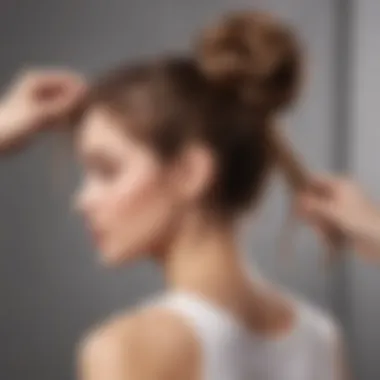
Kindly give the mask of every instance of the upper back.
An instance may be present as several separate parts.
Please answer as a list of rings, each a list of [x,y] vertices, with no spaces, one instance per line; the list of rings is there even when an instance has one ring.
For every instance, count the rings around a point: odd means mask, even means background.
[[[244,327],[233,317],[225,311],[196,296],[185,294],[172,294],[158,302],[162,307],[173,311],[186,322],[198,341],[201,352],[201,380],[244,380],[248,379],[263,380],[334,380],[338,379],[336,357],[336,349],[337,333],[336,328],[330,318],[324,315],[322,311],[303,302],[295,301],[297,319],[291,331],[284,336],[272,339],[255,334]]]
[[[228,380],[334,380],[338,378],[336,359],[336,330],[331,320],[319,310],[301,302],[295,302],[297,318],[293,328],[287,335],[277,339],[268,338],[255,334],[244,327],[226,311],[194,295],[179,293],[164,296],[144,306],[132,315],[117,317],[91,334],[83,350],[83,366],[85,374],[84,380],[99,380],[105,378],[123,380],[129,378],[139,379]]]

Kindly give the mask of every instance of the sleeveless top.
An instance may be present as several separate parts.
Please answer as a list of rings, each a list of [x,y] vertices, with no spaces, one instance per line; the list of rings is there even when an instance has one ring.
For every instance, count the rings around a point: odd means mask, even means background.
[[[338,380],[337,349],[337,330],[332,320],[315,307],[303,302],[295,301],[297,318],[293,329],[285,335],[279,338],[267,338],[251,332],[226,311],[195,295],[180,293],[171,293],[155,301],[155,306],[166,308],[176,313],[184,319],[195,335],[202,351],[202,367],[201,380]]]

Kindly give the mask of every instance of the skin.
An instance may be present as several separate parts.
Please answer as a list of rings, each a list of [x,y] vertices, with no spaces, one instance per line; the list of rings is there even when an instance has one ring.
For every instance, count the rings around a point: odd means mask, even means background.
[[[229,311],[249,329],[268,338],[278,338],[292,331],[296,315],[292,302],[270,285],[246,274],[235,239],[235,220],[222,220],[201,207],[201,202],[215,175],[215,164],[212,152],[199,142],[190,142],[173,163],[162,163],[151,148],[134,139],[116,116],[99,106],[88,110],[76,138],[78,157],[83,167],[84,176],[76,198],[76,207],[82,215],[104,264],[114,266],[126,264],[143,257],[148,257],[156,262],[163,270],[169,289],[202,295],[211,302]],[[120,314],[88,333],[78,348],[78,377],[83,380],[120,380],[130,379],[143,380],[200,379],[202,367],[200,347],[192,331],[178,315],[155,306]],[[62,86],[67,89],[72,80],[77,84],[76,90],[63,92],[68,99],[58,101],[52,96],[49,103],[65,103],[65,107],[51,108],[58,111],[52,112],[45,104],[35,103],[35,98],[30,96],[32,85],[24,79],[16,85],[24,91],[11,90],[0,108],[0,118],[3,134],[0,146],[9,146],[10,142],[28,139],[48,123],[55,125],[64,119],[84,91],[74,75]],[[18,118],[19,109],[24,109],[22,122]],[[50,94],[63,94],[59,90]]]
[[[146,312],[136,313],[131,316],[120,316],[89,335],[83,342],[79,350],[78,370],[80,379],[102,380],[107,379],[119,380],[132,379],[185,379],[191,380],[199,378],[200,361],[198,344],[189,328],[176,316],[161,310],[150,310]]]
[[[207,190],[213,174],[212,154],[199,144],[190,145],[173,164],[163,164],[152,150],[128,134],[128,130],[123,130],[117,118],[100,107],[89,110],[83,122],[77,141],[77,148],[85,173],[84,180],[77,196],[77,205],[95,239],[104,263],[114,266],[129,262],[143,256],[145,252],[153,252],[149,256],[163,268],[169,288],[202,295],[233,312],[251,328],[269,336],[284,335],[293,324],[293,306],[274,289],[258,284],[252,288],[252,281],[243,272],[235,242],[234,225],[232,221],[223,222],[209,215],[199,206],[200,200]],[[106,373],[116,374],[111,379],[139,378],[176,379],[185,376],[194,379],[200,371],[199,349],[192,333],[180,318],[163,310],[152,309],[142,313],[121,315],[117,321],[107,322],[101,335],[98,331],[90,334],[81,350],[81,365],[85,380],[102,379],[100,370],[91,371],[91,367],[106,366]],[[120,353],[122,368],[116,363],[102,363],[112,345],[117,345],[121,351],[130,345],[142,345],[141,360],[135,359],[136,352],[133,348]],[[151,344],[152,334],[157,337],[157,352]],[[181,359],[175,362],[170,358],[176,353]],[[152,366],[146,365],[146,360],[152,360]],[[263,305],[257,313],[257,304]]]
[[[378,207],[372,202],[368,198],[361,189],[354,181],[344,178],[323,176],[315,179],[315,186],[321,190],[318,194],[307,192],[300,195],[298,207],[299,209],[299,214],[319,232],[321,232],[321,227],[326,224],[334,226],[343,232],[346,237],[355,247],[355,251],[361,256],[372,261],[380,261],[380,212]]]
[[[34,70],[22,74],[15,79],[13,84],[0,100],[0,152],[13,151],[36,134],[43,129],[53,125],[55,126],[64,122],[68,114],[82,97],[86,91],[86,85],[84,79],[79,75],[70,71],[60,70],[46,70],[42,71]]]

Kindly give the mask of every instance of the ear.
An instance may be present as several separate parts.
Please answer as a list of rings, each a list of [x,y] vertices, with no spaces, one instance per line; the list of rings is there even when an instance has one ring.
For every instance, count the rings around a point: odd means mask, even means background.
[[[178,195],[183,201],[191,203],[200,199],[207,193],[211,186],[216,174],[216,159],[210,148],[207,147],[198,143],[193,143],[185,148],[177,160],[175,167],[173,180],[174,180]]]

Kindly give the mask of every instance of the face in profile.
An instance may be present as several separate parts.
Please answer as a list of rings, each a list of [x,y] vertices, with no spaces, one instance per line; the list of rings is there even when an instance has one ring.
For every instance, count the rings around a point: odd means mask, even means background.
[[[84,173],[83,181],[77,197],[77,206],[84,218],[91,235],[105,262],[112,264],[117,264],[145,253],[158,250],[169,233],[172,225],[178,215],[178,205],[179,199],[170,169],[162,165],[152,150],[129,135],[125,127],[123,128],[117,118],[101,108],[94,107],[88,111],[84,118],[77,137],[77,149]]]

